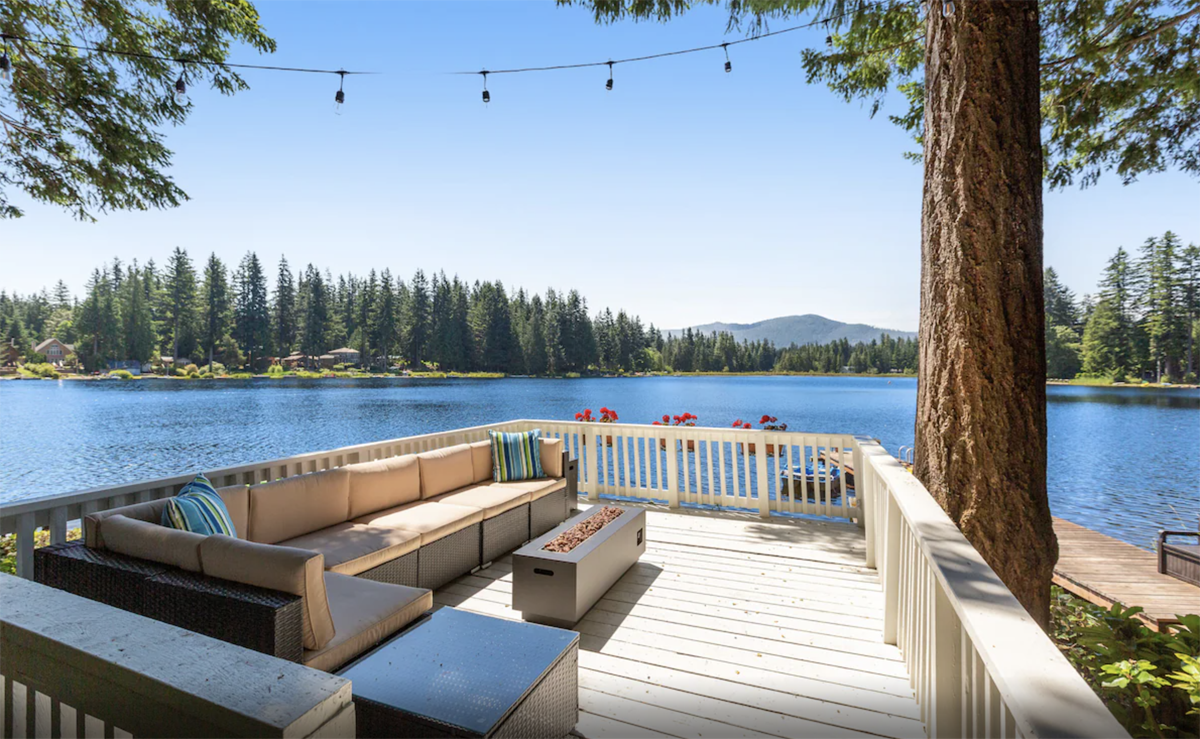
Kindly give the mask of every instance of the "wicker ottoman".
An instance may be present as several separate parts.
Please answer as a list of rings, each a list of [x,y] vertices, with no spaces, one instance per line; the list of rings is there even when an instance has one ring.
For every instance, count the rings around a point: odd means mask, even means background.
[[[338,673],[352,682],[358,737],[565,737],[578,721],[578,634],[571,631],[489,617],[446,607],[360,658]]]

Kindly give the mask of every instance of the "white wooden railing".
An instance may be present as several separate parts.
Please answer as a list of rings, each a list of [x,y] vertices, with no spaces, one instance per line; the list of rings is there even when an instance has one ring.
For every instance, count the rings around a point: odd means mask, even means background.
[[[349,680],[191,632],[55,589],[0,573],[0,737],[201,737],[354,737],[355,715]]]
[[[545,436],[564,439],[568,450],[579,462],[579,490],[593,501],[604,495],[656,501],[676,508],[681,505],[754,510],[764,518],[776,513],[819,515],[850,519],[857,517],[854,492],[839,464],[829,464],[829,459],[845,460],[853,470],[854,445],[852,435],[740,430],[703,427],[567,422],[548,420],[521,420],[513,423],[519,429],[540,428]]]
[[[0,505],[0,535],[17,533],[16,574],[27,579],[33,578],[34,530],[40,528],[48,529],[51,544],[66,541],[68,522],[76,520],[89,513],[172,496],[201,471],[218,487],[239,484],[251,484],[393,456],[419,452],[487,438],[487,429],[516,430],[520,422],[509,422],[395,439],[316,452],[280,459],[212,470],[189,470],[186,474],[114,486],[101,487],[77,492],[48,495]]]
[[[854,442],[861,462],[856,482],[863,504],[867,565],[879,571],[884,591],[884,640],[899,647],[908,666],[914,692],[930,737],[1123,737],[1127,735],[1098,698],[1029,615],[919,481],[877,443],[860,436]]]

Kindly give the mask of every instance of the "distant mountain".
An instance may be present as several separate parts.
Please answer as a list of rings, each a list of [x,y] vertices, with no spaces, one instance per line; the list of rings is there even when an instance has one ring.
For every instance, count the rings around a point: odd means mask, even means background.
[[[773,318],[749,324],[723,323],[713,323],[691,327],[693,331],[698,331],[706,334],[714,332],[730,332],[739,343],[743,340],[756,341],[765,339],[782,348],[794,343],[800,345],[813,343],[824,344],[845,338],[851,343],[869,342],[885,333],[894,338],[915,338],[917,333],[879,328],[863,324],[849,324],[812,314]],[[674,329],[667,332],[672,335],[680,335],[684,329]]]

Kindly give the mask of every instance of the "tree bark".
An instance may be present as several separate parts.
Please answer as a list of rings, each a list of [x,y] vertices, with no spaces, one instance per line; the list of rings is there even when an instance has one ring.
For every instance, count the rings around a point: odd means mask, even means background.
[[[931,2],[927,21],[920,347],[915,473],[1039,625],[1048,626],[1051,576],[1058,554],[1047,497],[1042,205],[1043,168],[1040,129],[1039,19],[1036,1],[957,0],[955,12],[947,17],[940,2]]]

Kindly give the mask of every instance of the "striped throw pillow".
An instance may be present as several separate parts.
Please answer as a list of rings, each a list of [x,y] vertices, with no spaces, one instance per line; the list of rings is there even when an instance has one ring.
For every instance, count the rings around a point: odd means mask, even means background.
[[[177,496],[168,500],[163,512],[161,522],[163,526],[204,535],[221,534],[236,537],[237,533],[223,500],[205,476],[201,474],[182,488]]]
[[[494,481],[499,482],[517,481],[544,477],[540,456],[540,428],[531,431],[508,433],[489,430],[492,452]]]

